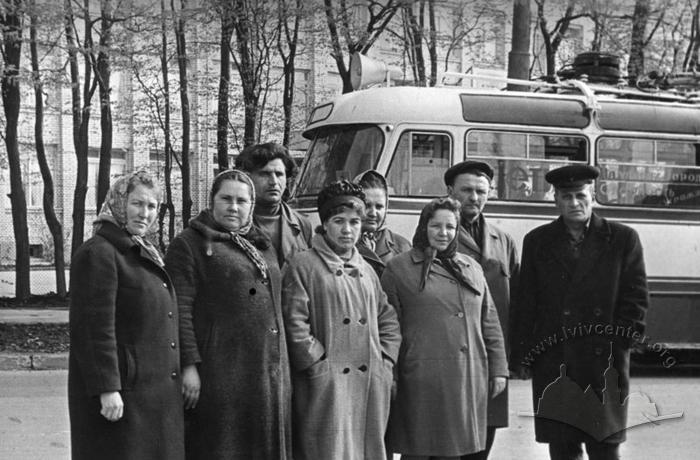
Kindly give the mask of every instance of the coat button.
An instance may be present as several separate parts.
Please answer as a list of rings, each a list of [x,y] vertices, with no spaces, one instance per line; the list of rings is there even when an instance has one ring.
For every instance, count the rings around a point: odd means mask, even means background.
[[[171,374],[171,378],[174,379],[178,378],[177,377],[177,372],[172,372]]]
[[[595,316],[601,316],[602,312],[603,311],[599,308],[595,308],[593,312]]]
[[[349,324],[351,322],[350,318],[344,318],[343,320],[343,324]]]
[[[595,355],[599,356],[603,353],[603,349],[599,347],[596,347],[594,351]]]
[[[269,284],[269,280],[266,278],[267,279],[263,279],[262,282],[263,285],[267,285]]]
[[[342,269],[338,269],[336,272],[337,277],[338,276],[341,276],[343,274],[343,270]]]
[[[464,313],[462,312],[458,312],[456,315],[457,317],[462,318],[464,317]]]
[[[563,315],[568,316],[569,316],[571,312],[569,311],[571,310],[566,309],[562,311]]]
[[[277,328],[273,327],[271,329],[270,327],[270,332],[274,334],[277,334],[279,332]]]
[[[364,365],[359,366],[358,369],[362,372],[366,372],[368,368],[367,367],[367,366],[363,364]]]
[[[168,286],[167,283],[163,283],[163,288],[164,286],[167,290]]]
[[[250,295],[255,295],[257,291],[256,290],[255,288],[251,288],[249,291]]]
[[[345,368],[341,371],[345,374],[348,374],[350,371],[350,369],[346,367],[347,368]]]
[[[465,345],[460,348],[460,350],[461,352],[466,353],[468,352],[468,346]]]
[[[171,348],[175,349],[176,348],[176,344],[175,342],[171,342],[170,344]]]
[[[173,312],[171,311],[172,312],[168,312],[168,317],[171,318],[173,317]]]
[[[367,322],[368,321],[364,318],[360,318],[358,322],[363,325],[365,325]]]

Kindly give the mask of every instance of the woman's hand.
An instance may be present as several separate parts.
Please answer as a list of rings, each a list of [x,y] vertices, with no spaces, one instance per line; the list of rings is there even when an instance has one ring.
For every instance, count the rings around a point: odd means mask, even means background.
[[[506,377],[495,377],[490,380],[489,390],[490,398],[494,398],[504,391],[506,384]]]
[[[182,390],[184,401],[184,405],[185,409],[190,409],[196,407],[200,394],[201,382],[196,365],[192,364],[184,367],[182,374],[183,378]]]
[[[109,421],[115,422],[122,418],[124,406],[120,393],[116,391],[110,392],[101,393],[100,396],[101,409],[100,414]]]

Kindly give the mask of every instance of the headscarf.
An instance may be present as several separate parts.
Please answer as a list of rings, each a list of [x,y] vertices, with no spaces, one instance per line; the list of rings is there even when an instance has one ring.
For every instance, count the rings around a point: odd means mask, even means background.
[[[364,190],[375,188],[383,189],[385,193],[385,212],[383,220],[379,224],[377,230],[373,231],[363,231],[360,237],[360,242],[365,246],[373,251],[376,249],[376,242],[379,234],[384,230],[386,217],[386,212],[388,212],[388,186],[385,177],[376,170],[370,169],[358,174],[353,180],[353,182],[363,187]]]
[[[255,264],[264,280],[268,275],[268,267],[266,262],[263,257],[252,243],[245,237],[251,230],[253,226],[253,213],[255,205],[255,187],[249,176],[243,171],[236,169],[229,169],[221,172],[215,177],[210,194],[210,202],[209,215],[215,223],[211,209],[211,205],[213,201],[213,186],[218,181],[232,180],[241,182],[247,185],[250,191],[251,197],[251,206],[247,221],[242,224],[237,231],[233,231],[222,229],[230,235],[232,243],[244,252],[244,254]],[[211,246],[207,245],[207,255],[211,255]]]
[[[435,199],[428,203],[423,209],[420,216],[418,225],[413,238],[413,247],[424,252],[424,259],[421,274],[421,281],[419,287],[420,292],[424,289],[432,265],[436,260],[462,284],[469,286],[468,279],[457,262],[457,250],[458,246],[457,231],[446,249],[442,251],[438,251],[430,245],[427,232],[429,222],[438,210],[444,209],[453,213],[456,219],[455,223],[459,226],[460,218],[459,211],[460,207],[460,203],[452,198],[446,197]]]
[[[94,223],[94,227],[93,234],[96,234],[103,222],[109,222],[119,227],[129,234],[132,241],[145,250],[156,263],[162,267],[164,264],[159,252],[153,244],[139,235],[135,235],[130,233],[127,228],[127,210],[129,187],[133,188],[138,185],[143,185],[150,188],[158,188],[154,179],[146,170],[141,169],[134,172],[123,175],[117,178],[112,184],[106,195],[98,216]],[[158,201],[158,205],[160,205],[160,197],[157,197]]]

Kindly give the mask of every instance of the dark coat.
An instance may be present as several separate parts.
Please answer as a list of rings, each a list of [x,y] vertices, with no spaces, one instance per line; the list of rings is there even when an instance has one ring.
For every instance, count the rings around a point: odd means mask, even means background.
[[[374,251],[359,241],[356,247],[362,256],[370,265],[375,271],[380,278],[386,266],[387,262],[397,255],[410,250],[412,246],[404,237],[393,232],[387,228],[385,228],[378,232]]]
[[[184,433],[178,339],[178,313],[172,284],[166,272],[125,232],[112,223],[103,223],[96,235],[78,248],[72,260],[70,282],[71,303],[70,310],[70,346],[68,394],[73,459],[184,459]],[[106,421],[100,413],[99,394],[119,390],[124,404],[124,416],[117,422]]]
[[[519,259],[516,246],[511,236],[495,226],[489,224],[486,220],[482,220],[483,227],[481,248],[464,227],[460,226],[458,237],[458,251],[472,257],[481,265],[492,297],[496,306],[501,327],[505,340],[506,354],[509,355],[509,345],[507,340],[509,324],[509,313],[511,306],[511,293],[515,293],[520,267]],[[489,400],[488,409],[488,426],[504,427],[508,426],[508,387],[495,398]]]
[[[619,388],[624,399],[629,389],[629,349],[634,333],[643,334],[645,313],[649,302],[642,247],[636,231],[627,226],[601,218],[593,214],[576,263],[567,258],[569,242],[562,218],[531,231],[524,239],[519,292],[510,315],[513,326],[511,367],[520,364],[530,365],[533,377],[533,403],[536,412],[544,389],[559,377],[562,363],[569,379],[583,391],[590,385],[599,402],[605,385],[604,373],[612,360],[612,365],[619,375]],[[589,434],[566,424],[537,416],[535,423],[537,442],[549,442],[565,440],[591,441]],[[608,394],[604,415],[596,418],[600,433],[617,422],[615,399]],[[626,438],[623,430],[608,438],[607,442],[621,442]],[[568,411],[582,417],[586,415],[584,410]],[[574,399],[556,400],[560,406]],[[607,325],[612,334],[604,332]]]
[[[187,446],[188,458],[209,459],[284,459],[291,455],[290,403],[291,395],[288,359],[280,301],[280,275],[274,250],[267,239],[254,228],[249,233],[250,239],[258,235],[258,244],[267,248],[260,250],[269,266],[269,277],[264,279],[252,261],[231,240],[230,234],[218,229],[207,213],[203,212],[172,242],[166,255],[166,266],[175,284],[181,321],[182,365],[197,364],[201,381],[200,397],[195,409],[188,411]]]
[[[315,235],[310,250],[296,255],[284,269],[283,303],[293,373],[294,460],[380,460],[385,458],[384,435],[389,414],[393,364],[396,360],[401,338],[395,310],[390,305],[375,273],[355,250],[350,260],[344,263],[328,246],[321,235]]]
[[[502,333],[485,278],[479,265],[468,256],[458,253],[458,263],[468,281],[468,287],[461,283],[447,270],[436,262],[432,264],[423,292],[418,290],[425,255],[421,251],[414,249],[392,259],[388,264],[381,281],[391,304],[395,306],[399,315],[403,339],[397,365],[398,382],[396,398],[392,405],[387,437],[392,451],[405,454],[456,457],[480,451],[485,448],[489,379],[497,376],[508,377],[508,371]]]

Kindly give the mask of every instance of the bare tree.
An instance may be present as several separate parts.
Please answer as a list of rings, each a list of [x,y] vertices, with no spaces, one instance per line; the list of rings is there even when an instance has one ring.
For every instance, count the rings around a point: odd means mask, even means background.
[[[687,49],[683,64],[683,71],[695,71],[700,69],[700,0],[698,0],[694,10],[691,22],[691,31],[689,39],[689,43]]]
[[[259,123],[259,115],[261,107],[261,98],[266,81],[269,74],[271,54],[276,45],[278,38],[278,30],[271,21],[276,19],[276,15],[272,13],[270,3],[263,0],[234,0],[232,12],[235,44],[231,49],[231,55],[240,77],[243,92],[244,108],[244,146],[249,146],[258,141]]]
[[[325,13],[330,35],[332,50],[331,54],[336,63],[343,85],[342,93],[347,93],[352,91],[349,66],[346,62],[341,44],[341,35],[345,43],[345,47],[349,55],[356,53],[366,54],[387,27],[394,16],[402,5],[401,0],[372,1],[366,3],[368,18],[367,23],[362,25],[355,23],[351,6],[346,5],[346,0],[338,0],[339,9],[333,0],[324,0]]]
[[[304,4],[302,0],[278,0],[278,13],[279,15],[277,36],[278,34],[278,52],[283,64],[283,109],[284,115],[283,138],[283,145],[289,145],[292,126],[292,108],[294,100],[295,78],[296,66],[295,61],[298,51],[300,26],[302,18],[304,14]]]
[[[218,98],[217,131],[217,158],[219,169],[224,170],[229,167],[228,156],[228,136],[229,114],[229,96],[231,57],[231,43],[234,27],[232,6],[229,1],[217,2],[221,21],[220,60],[220,72]]]
[[[508,77],[516,79],[529,80],[530,40],[530,0],[514,0],[513,5],[513,21],[511,42],[512,42],[511,50],[509,54]],[[512,90],[526,90],[528,89],[517,85],[509,85],[508,88]]]
[[[101,140],[97,182],[96,211],[98,213],[110,186],[111,154],[112,150],[113,128],[110,94],[110,79],[111,73],[109,53],[112,47],[112,28],[114,21],[114,16],[112,0],[101,0],[100,20],[101,28],[98,56],[95,61],[94,53],[90,53],[91,62],[95,69],[95,75],[99,89]]]
[[[630,82],[634,82],[637,78],[645,73],[645,50],[662,22],[665,14],[665,8],[662,8],[650,33],[646,35],[647,24],[651,15],[651,0],[636,0],[632,20],[632,27],[630,53],[627,70]]]
[[[8,0],[0,13],[0,23],[3,41],[2,52],[3,64],[1,80],[2,99],[6,120],[4,137],[7,151],[10,177],[10,198],[12,213],[16,255],[16,272],[15,295],[21,301],[26,300],[30,295],[30,262],[26,196],[23,188],[18,137],[18,124],[21,99],[20,94],[20,66],[23,25],[22,20],[24,6],[22,0]]]
[[[569,27],[572,21],[579,18],[588,16],[588,12],[575,13],[576,0],[567,0],[567,5],[564,13],[562,17],[558,19],[550,30],[545,5],[547,0],[535,0],[537,7],[537,24],[544,43],[546,59],[546,76],[554,76],[556,72],[556,53],[565,37]]]
[[[182,213],[183,227],[187,227],[191,216],[192,203],[191,192],[190,153],[190,139],[191,119],[188,90],[187,59],[186,34],[185,31],[185,11],[187,7],[187,0],[181,0],[179,12],[175,6],[175,0],[171,0],[171,6],[174,16],[174,20],[179,78],[179,90],[181,106],[182,126],[182,148],[180,160],[180,166],[182,177]]]
[[[404,29],[404,42],[406,46],[414,80],[421,86],[427,86],[425,59],[423,53],[424,31],[424,22],[425,0],[420,1],[404,5],[401,10]],[[417,13],[414,9],[417,8]]]
[[[52,237],[54,252],[54,263],[56,282],[56,291],[59,296],[66,296],[66,284],[63,227],[55,212],[54,205],[54,184],[49,164],[46,157],[43,134],[44,99],[43,85],[40,72],[37,39],[38,18],[36,0],[32,0],[30,10],[30,46],[32,73],[32,79],[34,84],[35,100],[35,144],[38,162],[43,182],[43,195],[42,202],[44,215]]]
[[[76,178],[73,200],[73,228],[71,248],[72,255],[84,241],[85,207],[85,201],[88,185],[88,159],[89,123],[91,111],[91,101],[97,86],[97,81],[92,79],[92,68],[89,58],[85,55],[83,49],[84,66],[82,99],[80,89],[80,76],[78,60],[78,53],[81,48],[78,44],[75,23],[75,19],[72,6],[72,0],[64,0],[65,17],[65,32],[70,73],[72,105],[73,139],[77,165]],[[89,0],[84,0],[85,28],[84,47],[92,47],[91,23],[89,25]]]

